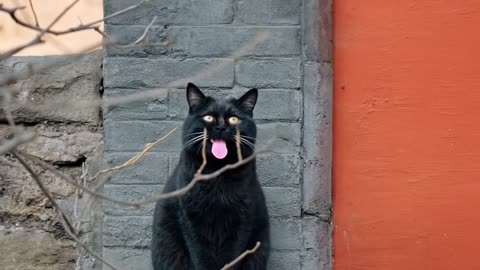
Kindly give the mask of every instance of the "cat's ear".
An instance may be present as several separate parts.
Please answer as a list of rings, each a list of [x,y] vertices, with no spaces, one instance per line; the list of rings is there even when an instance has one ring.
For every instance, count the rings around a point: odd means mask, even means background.
[[[254,88],[253,88],[240,97],[237,102],[237,107],[241,110],[246,112],[250,114],[252,114],[257,100],[258,94],[258,90]]]
[[[193,112],[205,103],[207,98],[205,96],[200,90],[199,88],[192,83],[188,83],[187,88],[186,94],[188,103],[189,105],[190,112]]]

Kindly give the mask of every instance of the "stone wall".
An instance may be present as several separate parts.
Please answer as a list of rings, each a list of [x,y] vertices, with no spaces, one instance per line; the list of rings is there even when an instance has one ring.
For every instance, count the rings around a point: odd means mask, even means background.
[[[22,151],[36,156],[54,165],[62,172],[78,179],[82,171],[82,163],[87,164],[92,170],[95,166],[94,160],[98,159],[97,154],[101,153],[103,136],[99,106],[84,106],[79,104],[92,103],[100,99],[102,54],[96,53],[75,60],[65,57],[50,56],[46,57],[14,57],[0,63],[0,74],[7,75],[13,72],[22,73],[32,66],[36,67],[62,61],[61,65],[10,86],[19,91],[14,103],[10,104],[17,124],[24,125],[27,131],[33,131],[38,134],[35,140],[19,147]],[[7,155],[7,159],[13,162],[15,166],[10,166],[0,163],[0,268],[5,270],[10,269],[37,269],[41,270],[74,269],[79,254],[74,244],[65,233],[50,202],[44,196],[26,170],[12,158]],[[33,168],[60,204],[71,215],[75,199],[75,190],[61,179],[52,173],[32,164]],[[85,219],[81,219],[85,236],[95,230],[90,217],[94,215],[89,211]],[[6,122],[3,110],[0,114],[0,137],[4,138],[12,131]]]
[[[153,1],[145,7],[123,16],[115,18],[105,25],[107,32],[125,42],[132,41],[141,34],[154,15],[160,16],[149,35],[149,42],[171,41],[169,48],[147,47],[124,50],[109,49],[104,62],[104,77],[105,95],[109,97],[142,92],[194,75],[212,66],[222,64],[223,68],[211,76],[193,82],[212,95],[239,95],[253,87],[260,89],[259,99],[254,112],[259,131],[258,147],[269,140],[276,128],[279,138],[273,145],[274,152],[260,157],[258,161],[259,176],[266,195],[271,216],[273,249],[269,269],[331,269],[330,189],[331,91],[332,86],[330,21],[331,1],[323,0],[294,1],[290,0],[204,0],[200,1],[182,0]],[[148,100],[110,108],[104,115],[105,141],[105,157],[109,166],[119,165],[176,126],[180,126],[187,112],[184,85],[179,85],[177,89]],[[106,259],[114,262],[123,269],[151,269],[148,247],[150,243],[153,205],[144,209],[131,209],[105,204],[103,252]],[[176,164],[180,147],[180,136],[177,135],[160,145],[137,166],[114,174],[111,183],[105,187],[105,193],[116,198],[134,200],[160,193],[163,185]],[[240,57],[232,58],[232,54],[250,41],[259,33],[265,31],[271,34],[269,39]],[[105,0],[105,13],[109,14],[137,2],[136,0]]]

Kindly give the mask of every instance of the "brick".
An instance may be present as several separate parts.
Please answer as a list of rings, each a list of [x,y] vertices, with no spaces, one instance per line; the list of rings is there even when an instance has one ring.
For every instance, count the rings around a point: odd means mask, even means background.
[[[236,62],[235,67],[235,74],[236,82],[241,85],[246,87],[267,88],[299,88],[301,85],[301,70],[300,66],[301,62],[298,58],[270,58],[264,59],[243,59]]]
[[[168,117],[168,91],[160,92],[153,97],[146,98],[146,99],[108,107],[105,108],[103,113],[104,119],[113,120],[162,120]],[[144,93],[152,90],[138,89],[106,89],[104,95],[104,100],[108,102],[112,98],[119,98]]]
[[[333,259],[331,255],[327,257],[323,256],[318,250],[307,250],[303,252],[301,270],[331,270],[332,268],[332,261]],[[330,246],[331,248],[331,243]]]
[[[271,120],[285,120],[296,121],[300,120],[302,108],[302,94],[300,91],[296,91],[280,89],[262,89],[259,93],[258,100],[254,110],[254,119]]]
[[[266,187],[281,186],[289,187],[292,186],[298,186],[300,182],[301,172],[301,163],[299,155],[295,154],[266,154],[257,156],[257,170],[258,178],[262,186]]]
[[[302,100],[302,96],[301,92],[287,89],[260,89],[257,103],[254,110],[254,120],[282,120],[297,121],[301,118]],[[182,89],[169,91],[169,116],[171,117],[183,119],[188,115],[188,108],[185,91],[184,89]],[[201,90],[207,95],[219,98],[231,97],[238,98],[244,94],[249,88],[238,90]],[[281,106],[278,104],[284,104]]]
[[[134,166],[117,171],[113,173],[110,183],[115,184],[162,184],[167,181],[169,174],[169,156],[164,153],[149,152],[136,164]],[[127,153],[107,152],[105,155],[105,160],[109,167],[119,166],[135,156],[138,153]]]
[[[291,188],[269,187],[263,188],[267,203],[269,214],[271,217],[286,216],[300,216],[301,212],[300,203],[301,199],[300,192],[300,188]]]
[[[210,76],[205,76],[195,81],[196,86],[227,87],[232,87],[233,83],[233,72],[234,68],[232,59],[221,58],[193,59],[155,58],[156,59],[134,58],[126,58],[107,58],[104,62],[104,86],[107,88],[113,88],[117,87],[124,88],[142,88],[166,86],[173,86],[186,87],[189,78],[202,72],[210,68],[216,68],[216,71]]]
[[[300,252],[296,251],[274,251],[270,253],[267,270],[272,270],[296,270],[300,268],[301,259],[300,258]]]
[[[170,27],[168,30],[169,36],[173,37],[174,41],[171,47],[174,53],[176,53],[193,56],[227,56],[237,51],[248,43],[254,40],[257,35],[265,32],[270,34],[269,38],[264,42],[247,51],[244,56],[270,56],[293,55],[299,55],[300,51],[299,29],[297,26],[273,27],[241,26],[222,26],[211,27]]]
[[[136,216],[132,217],[114,217],[106,216],[104,220],[103,237],[103,245],[106,247],[148,247],[151,241],[152,227],[152,217],[140,217]]]
[[[134,247],[138,248],[143,247],[149,247],[151,239],[153,217],[147,217],[135,216],[115,217],[107,216],[104,220],[104,235],[103,239],[104,247]],[[273,218],[271,221],[271,247],[275,250],[302,250],[301,233],[301,222],[297,219],[281,219]]]
[[[241,0],[237,2],[236,19],[238,23],[255,24],[299,24],[300,20],[300,9],[301,1],[281,0],[266,0],[262,1],[250,0]]]
[[[288,153],[290,154],[299,152],[299,148],[301,144],[301,127],[300,123],[281,123],[279,122],[275,123],[257,124],[257,139],[256,146],[259,150],[263,149],[273,140],[269,147],[273,152],[282,153]]]
[[[150,249],[121,248],[103,248],[103,257],[106,261],[114,263],[112,264],[120,268],[117,269],[142,270],[153,270],[151,259],[151,254]]]
[[[274,250],[302,250],[301,235],[301,225],[299,220],[295,219],[278,219],[274,218],[270,220],[271,233],[270,231],[271,239],[271,248]]]
[[[106,185],[104,189],[104,194],[111,198],[124,201],[136,202],[157,196],[161,194],[163,190],[164,186],[162,185]],[[109,202],[104,202],[104,210],[107,215],[114,216],[152,216],[155,205],[154,203],[148,205],[139,209],[123,206]]]
[[[154,16],[159,16],[155,24],[193,24],[197,25],[208,24],[221,24],[233,22],[233,7],[232,0],[204,0],[200,1],[180,0],[154,0],[139,8],[120,16],[115,17],[107,22],[114,24],[146,25],[152,20]],[[138,3],[138,0],[115,0],[110,1],[105,1],[104,9],[104,13],[108,15],[132,5]]]
[[[152,150],[153,151],[175,151],[181,148],[181,143],[179,134],[181,133],[181,123],[168,121],[104,121],[105,147],[105,151],[122,151],[126,152],[131,151],[141,151],[145,148],[147,144],[152,143],[164,136],[176,127],[178,127],[176,135],[171,136]]]
[[[333,78],[331,64],[313,64],[305,64],[304,97],[304,149],[305,157],[303,205],[305,212],[324,215],[329,215],[331,210],[331,167],[332,151],[331,147],[332,133],[332,82]]]

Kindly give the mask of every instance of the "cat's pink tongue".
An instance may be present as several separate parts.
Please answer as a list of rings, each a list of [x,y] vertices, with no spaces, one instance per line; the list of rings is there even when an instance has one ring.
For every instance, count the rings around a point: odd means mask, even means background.
[[[222,159],[226,157],[228,153],[228,152],[225,141],[221,140],[213,140],[212,143],[212,154],[218,159]]]

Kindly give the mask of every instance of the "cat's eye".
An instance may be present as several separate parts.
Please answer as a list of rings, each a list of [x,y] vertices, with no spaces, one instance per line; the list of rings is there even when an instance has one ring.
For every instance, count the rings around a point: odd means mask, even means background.
[[[203,120],[208,123],[211,123],[215,121],[215,118],[213,116],[209,115],[205,115],[204,117],[203,115]]]
[[[231,125],[238,125],[240,121],[238,117],[232,116],[233,117],[229,117],[228,122]]]

